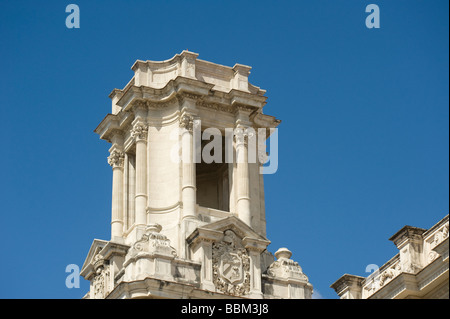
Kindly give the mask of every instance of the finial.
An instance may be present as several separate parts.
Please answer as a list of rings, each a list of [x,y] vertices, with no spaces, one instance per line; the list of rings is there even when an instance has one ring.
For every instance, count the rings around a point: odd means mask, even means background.
[[[275,253],[275,257],[276,257],[278,261],[278,259],[283,258],[290,259],[291,255],[292,257],[292,252],[288,250],[289,249],[283,247],[283,248],[278,249]]]

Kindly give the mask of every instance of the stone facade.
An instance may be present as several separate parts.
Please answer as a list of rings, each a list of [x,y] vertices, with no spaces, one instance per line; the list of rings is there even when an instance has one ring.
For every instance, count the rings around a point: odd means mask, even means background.
[[[449,299],[449,237],[449,217],[448,215],[428,230],[415,227],[405,226],[390,238],[399,250],[399,253],[381,267],[366,278],[347,274],[344,275],[331,285],[341,299],[412,299],[416,298],[425,299]]]
[[[111,240],[94,240],[80,274],[90,282],[90,290],[84,298],[311,298],[313,288],[298,263],[292,260],[290,251],[282,247],[273,255],[266,249],[270,242],[266,237],[266,225],[262,165],[264,161],[251,161],[250,140],[255,133],[265,141],[281,121],[262,112],[266,100],[265,91],[247,82],[251,67],[238,64],[228,67],[197,59],[198,54],[186,50],[165,61],[136,61],[132,68],[134,76],[124,88],[111,91],[112,109],[94,131],[111,144],[108,162],[112,168],[113,181],[112,190]],[[198,158],[198,136],[210,128],[223,136],[230,127],[233,131],[231,142],[231,153],[219,154],[214,149],[214,156],[227,157],[232,160],[208,162]],[[257,158],[266,156],[264,146],[258,143]],[[200,139],[201,149],[206,148],[204,139]],[[218,143],[221,147],[227,140],[219,139]]]

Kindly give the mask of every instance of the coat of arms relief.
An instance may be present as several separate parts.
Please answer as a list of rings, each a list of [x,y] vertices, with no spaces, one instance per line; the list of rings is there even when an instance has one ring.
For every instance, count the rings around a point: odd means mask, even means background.
[[[238,296],[242,296],[248,294],[250,290],[250,258],[246,249],[242,246],[240,238],[231,230],[225,230],[223,241],[213,243],[212,248],[213,280],[216,289],[224,293]]]
[[[104,299],[109,292],[109,280],[110,274],[109,269],[107,266],[107,261],[98,253],[94,258],[95,276],[93,280],[93,299]]]

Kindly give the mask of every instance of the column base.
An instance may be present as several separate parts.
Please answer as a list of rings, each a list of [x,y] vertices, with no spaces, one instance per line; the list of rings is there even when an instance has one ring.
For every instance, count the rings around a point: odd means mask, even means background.
[[[248,297],[252,299],[264,299],[262,292],[258,291],[254,291],[249,293]]]
[[[146,227],[148,226],[144,225],[135,225],[131,231],[128,235],[126,240],[126,244],[131,245],[135,243],[136,241],[140,240],[145,233]]]
[[[112,236],[110,241],[115,243],[124,244],[125,244],[125,241],[123,237],[116,236]]]
[[[203,282],[205,283],[201,283],[201,289],[208,291],[215,292],[216,290],[216,289],[213,283],[211,282]]]
[[[180,239],[180,249],[179,253],[182,258],[189,259],[189,249],[188,245],[186,241],[187,237],[197,228],[198,224],[198,220],[193,216],[182,217],[184,218],[181,221],[181,235],[179,241]]]

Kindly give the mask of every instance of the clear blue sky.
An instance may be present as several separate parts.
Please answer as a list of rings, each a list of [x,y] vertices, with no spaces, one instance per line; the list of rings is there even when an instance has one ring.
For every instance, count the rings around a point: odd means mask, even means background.
[[[345,273],[364,275],[367,264],[382,265],[396,253],[396,247],[387,239],[405,224],[428,228],[448,214],[449,194],[449,63],[449,4],[447,0],[392,0],[214,1],[0,1],[0,90],[2,153],[0,157],[1,177],[0,181],[2,250],[0,261],[0,298],[80,298],[88,291],[88,283],[82,279],[80,290],[65,287],[65,265],[83,263],[93,239],[110,239],[111,169],[106,160],[109,145],[92,132],[110,109],[109,93],[115,88],[122,88],[132,77],[131,67],[135,60],[165,60],[186,49],[198,53],[200,59],[230,66],[239,63],[253,66],[249,81],[267,90],[268,102],[265,112],[282,120],[279,130],[279,171],[266,177],[266,211],[270,252],[288,246],[322,298],[337,298],[328,286]],[[71,3],[78,3],[81,13],[81,29],[67,29],[65,7]],[[371,3],[379,4],[381,14],[381,29],[367,29],[365,7]]]

